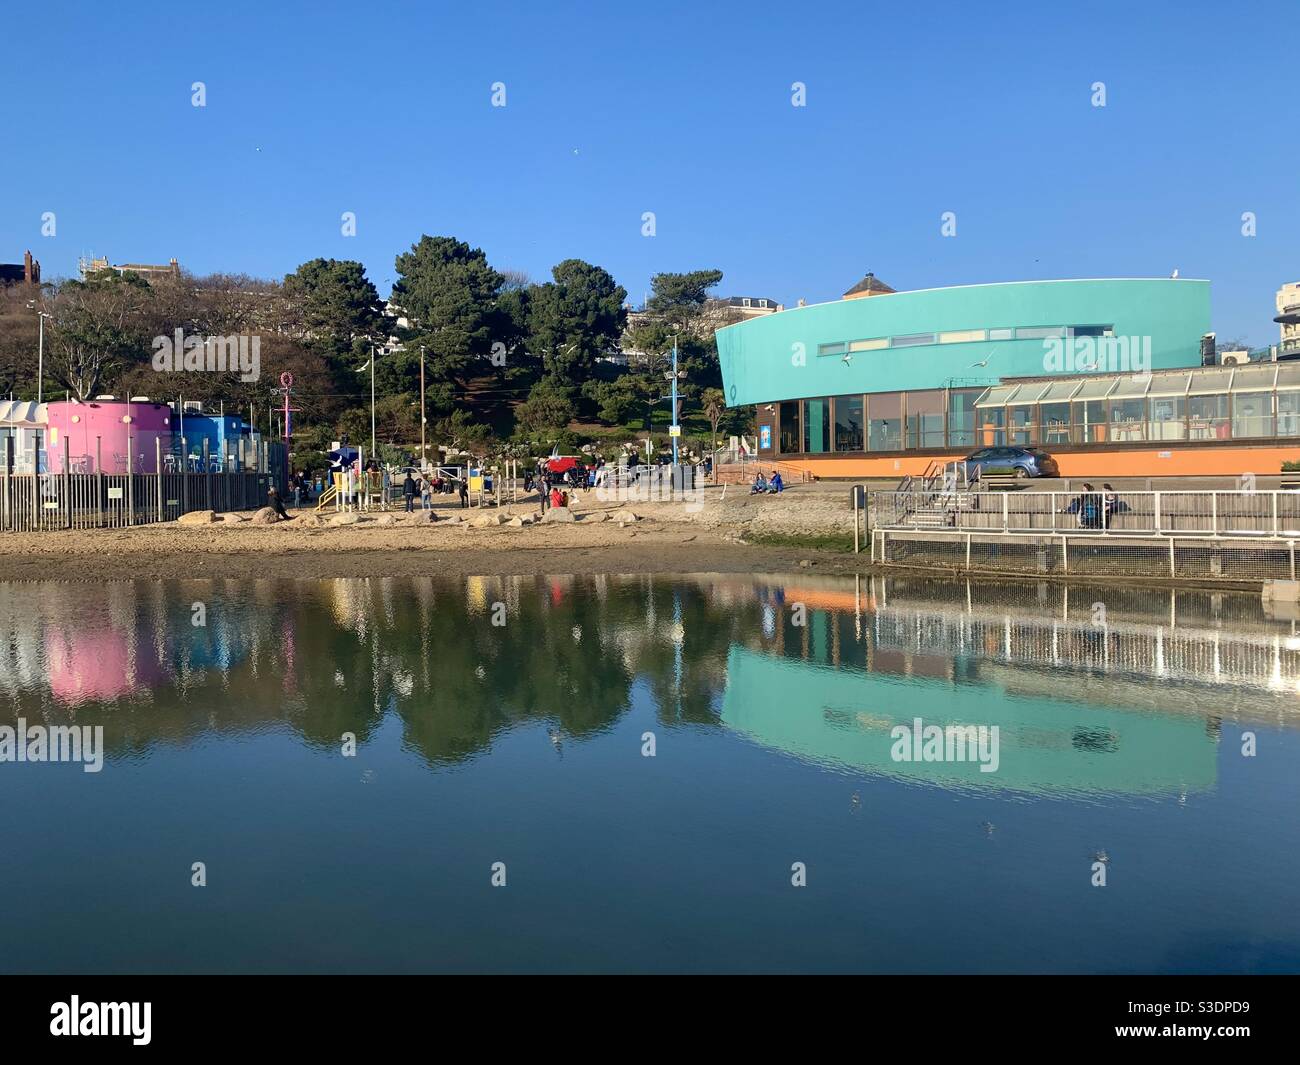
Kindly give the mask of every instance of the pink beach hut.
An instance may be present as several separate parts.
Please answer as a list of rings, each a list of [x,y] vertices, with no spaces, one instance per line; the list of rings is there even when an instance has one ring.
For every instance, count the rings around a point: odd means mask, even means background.
[[[132,473],[157,473],[157,440],[161,440],[161,451],[166,456],[171,452],[173,411],[170,405],[152,402],[146,396],[120,400],[110,396],[101,396],[89,401],[61,401],[46,404],[47,438],[47,464],[50,472],[61,472],[66,438],[71,472],[96,472],[101,469],[108,474],[128,472],[128,453]]]

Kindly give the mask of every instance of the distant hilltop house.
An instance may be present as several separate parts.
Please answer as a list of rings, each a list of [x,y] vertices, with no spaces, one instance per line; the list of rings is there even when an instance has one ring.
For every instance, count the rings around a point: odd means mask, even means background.
[[[40,285],[40,262],[34,259],[29,249],[24,254],[24,261],[20,264],[0,264],[0,285],[8,285],[20,283],[35,285]]]
[[[707,309],[722,311],[729,313],[737,313],[746,319],[754,317],[778,312],[784,310],[784,305],[769,298],[747,297],[730,297],[710,300],[706,304]]]
[[[1278,313],[1274,320],[1280,327],[1279,357],[1293,357],[1300,356],[1300,281],[1282,284],[1276,295],[1276,308]]]
[[[148,282],[158,278],[179,275],[180,267],[177,259],[173,257],[166,265],[134,263],[111,264],[106,257],[93,258],[87,259],[83,257],[79,261],[79,269],[82,280],[94,274],[110,269],[121,275],[128,272],[136,274]]]

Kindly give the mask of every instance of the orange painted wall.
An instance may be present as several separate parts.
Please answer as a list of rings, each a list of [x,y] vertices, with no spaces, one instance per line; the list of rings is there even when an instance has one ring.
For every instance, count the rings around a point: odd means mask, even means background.
[[[1300,461],[1300,444],[1294,446],[1188,448],[1112,449],[1097,448],[1073,453],[1051,452],[1057,463],[1062,477],[1129,477],[1233,475],[1249,472],[1266,476],[1280,473],[1282,461]],[[822,478],[890,478],[922,474],[933,461],[943,463],[964,458],[964,454],[880,457],[826,458],[798,458],[783,456],[781,461]]]

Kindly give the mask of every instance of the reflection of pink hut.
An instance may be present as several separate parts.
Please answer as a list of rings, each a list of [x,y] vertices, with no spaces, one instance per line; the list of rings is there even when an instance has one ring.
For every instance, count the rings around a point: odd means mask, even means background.
[[[132,471],[138,473],[157,472],[155,440],[161,439],[163,455],[170,452],[172,441],[172,407],[142,397],[120,400],[110,396],[100,396],[89,402],[62,401],[46,403],[48,431],[46,446],[48,470],[61,473],[65,437],[68,444],[69,460],[73,472],[97,472],[99,455],[104,473],[127,473],[128,439]]]

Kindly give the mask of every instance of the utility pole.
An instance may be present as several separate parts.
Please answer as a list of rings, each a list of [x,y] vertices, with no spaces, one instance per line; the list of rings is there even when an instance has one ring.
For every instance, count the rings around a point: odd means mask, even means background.
[[[421,445],[420,466],[423,471],[427,464],[426,449],[425,385],[425,365],[424,361],[425,347],[421,344],[420,349],[420,394],[421,416]]]

